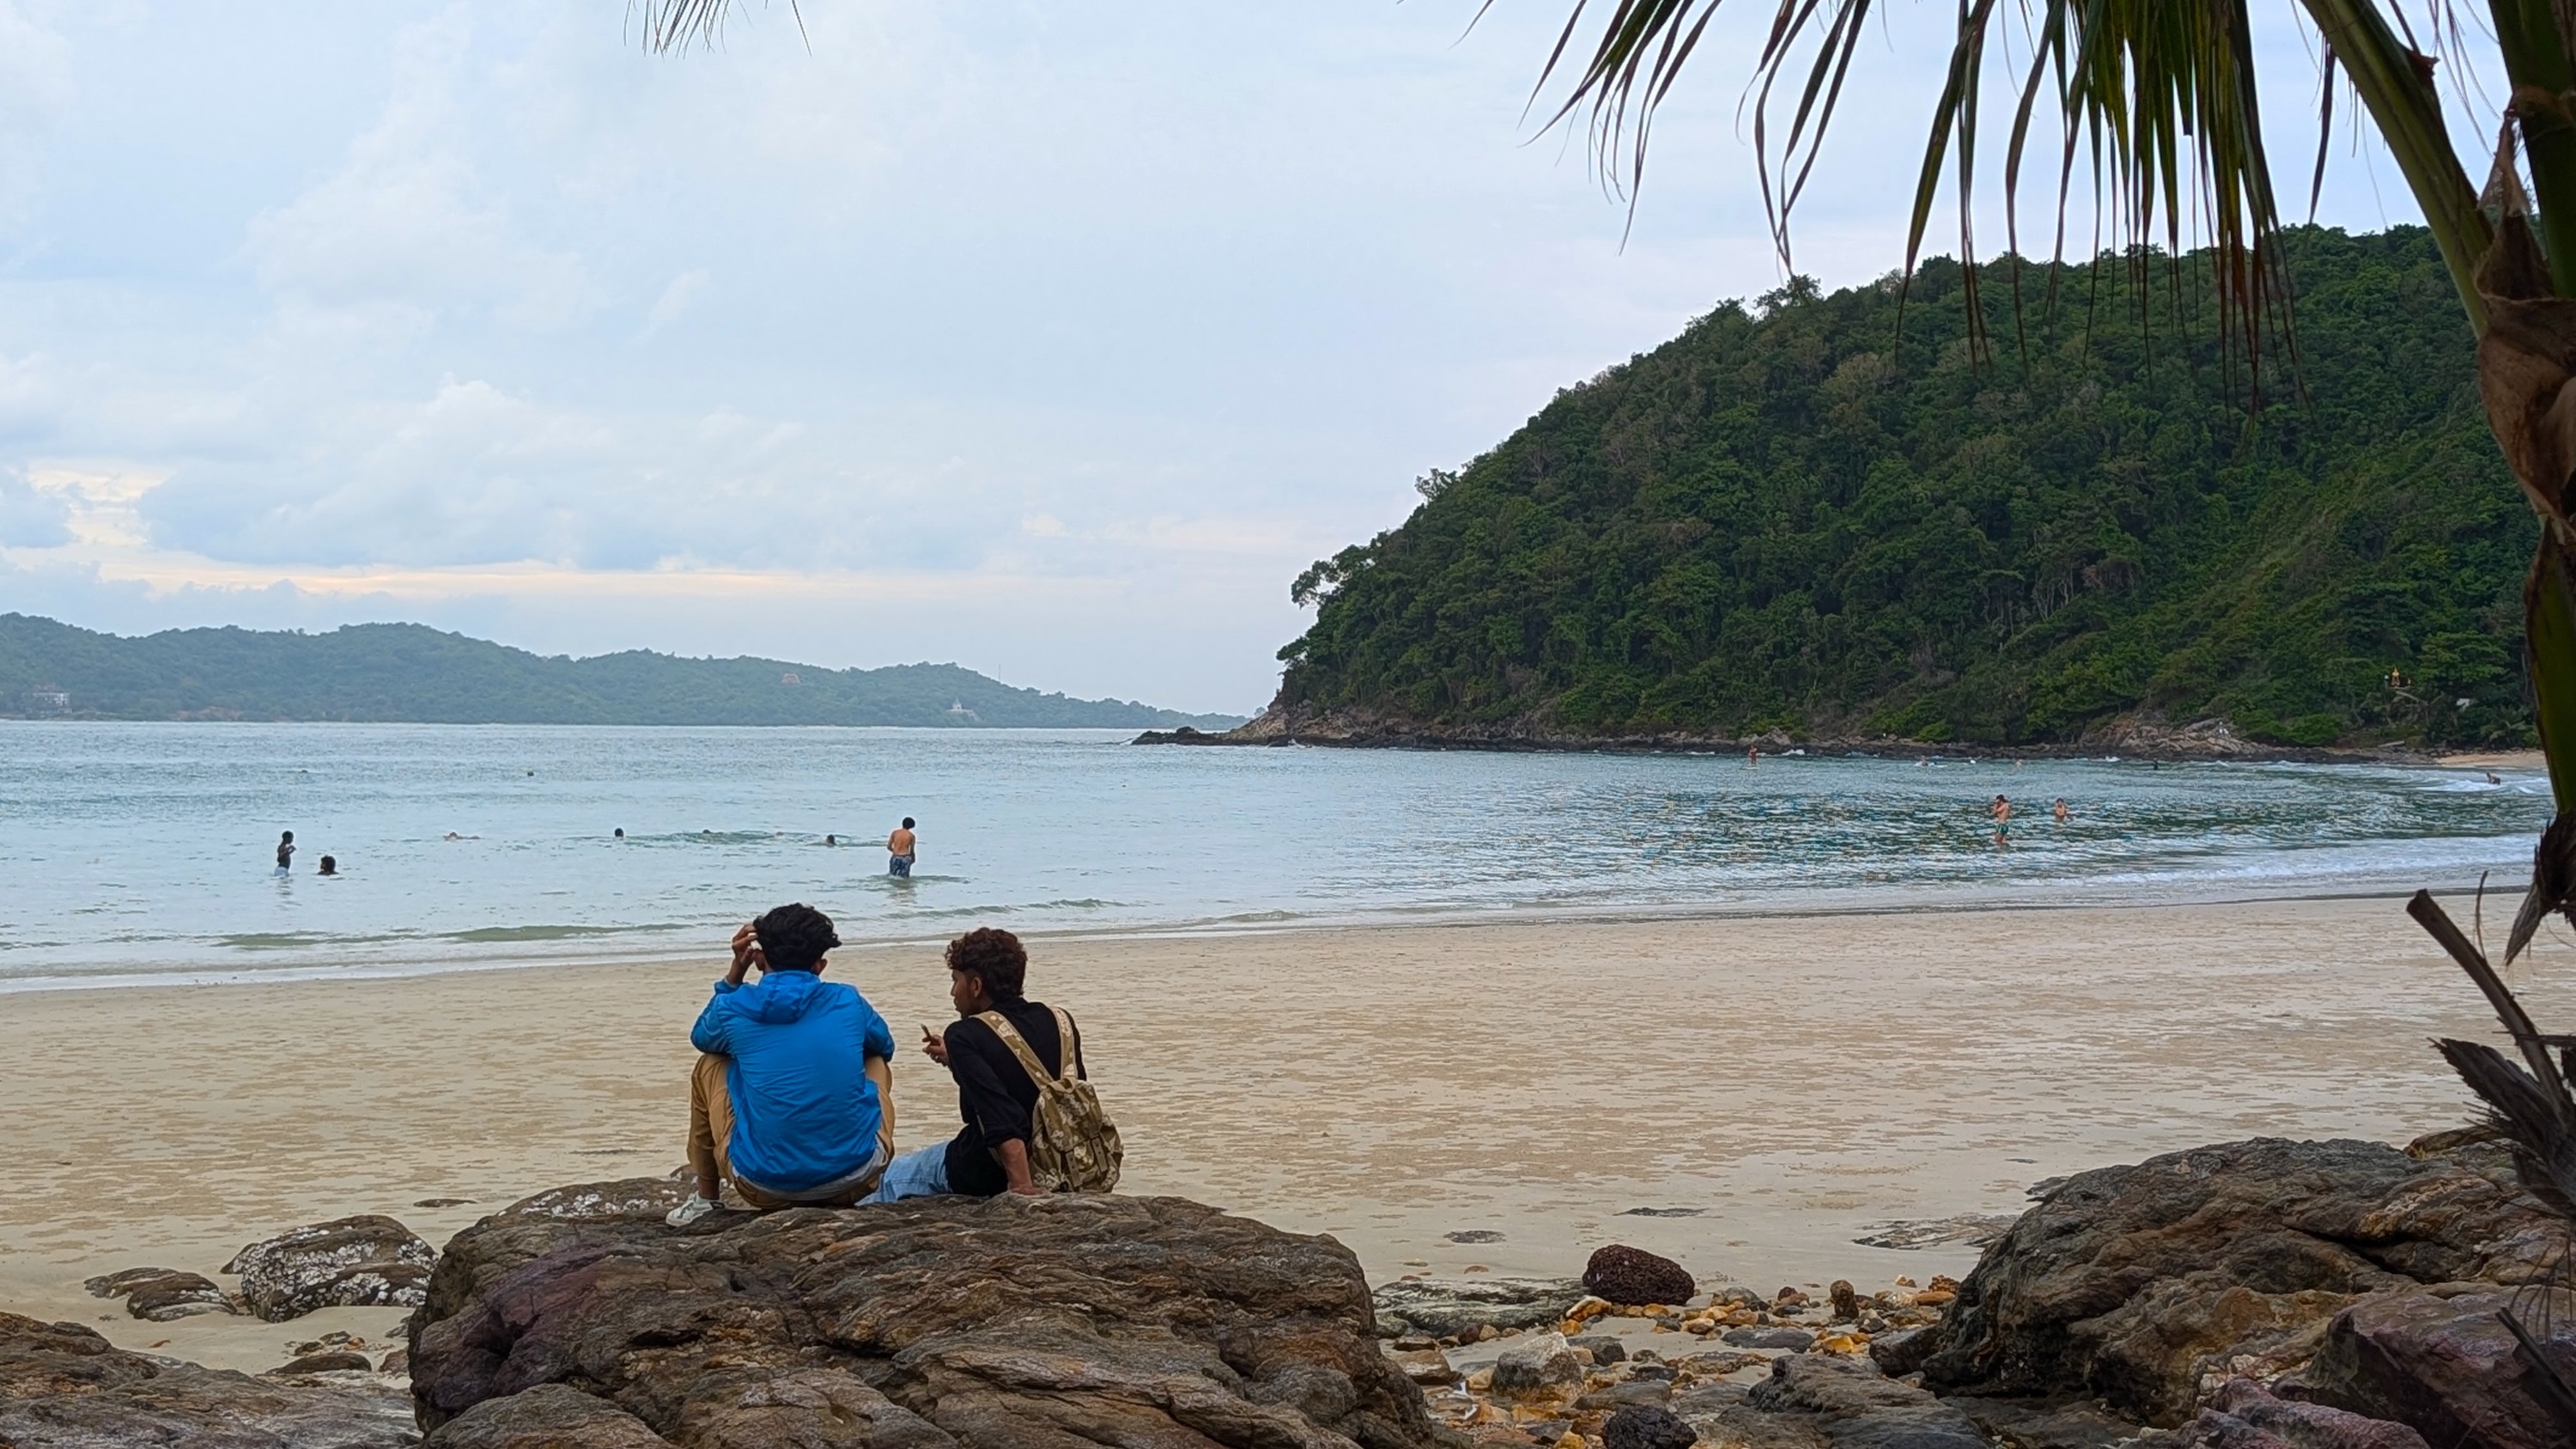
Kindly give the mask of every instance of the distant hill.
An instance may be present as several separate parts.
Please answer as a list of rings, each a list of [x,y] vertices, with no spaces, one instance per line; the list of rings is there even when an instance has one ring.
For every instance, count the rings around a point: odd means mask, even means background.
[[[1664,345],[1566,391],[1486,455],[1423,481],[1424,501],[1402,525],[1316,565],[1294,591],[1320,607],[1312,628],[1287,647],[1279,699],[1247,735],[1602,741],[1682,736],[2043,744],[2113,738],[2139,721],[2224,720],[2238,736],[2282,744],[2512,745],[2533,739],[2523,677],[2519,588],[2538,530],[2489,437],[2474,382],[2474,345],[2430,238],[2420,227],[2360,236],[2307,227],[2285,239],[2295,294],[2295,362],[2272,350],[2257,414],[2242,361],[2230,366],[2213,323],[2207,258],[2146,258],[2154,291],[2143,317],[2122,258],[2091,268],[1994,264],[1977,275],[1994,353],[1981,363],[1967,342],[1965,272],[1953,261],[1926,263],[1906,297],[1890,282],[1823,295],[1801,278],[1752,307],[1727,302]]]
[[[1012,687],[952,664],[919,664],[846,671],[758,658],[692,659],[637,650],[589,658],[549,657],[408,623],[357,625],[317,634],[219,629],[174,630],[131,639],[15,613],[0,615],[0,716],[142,720],[211,719],[436,723],[1034,727],[1229,727],[1237,717],[1189,714],[1114,700],[1084,700]]]

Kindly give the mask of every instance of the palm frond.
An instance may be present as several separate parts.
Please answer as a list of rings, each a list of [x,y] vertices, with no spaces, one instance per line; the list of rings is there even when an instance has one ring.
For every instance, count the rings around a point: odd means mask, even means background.
[[[2434,1045],[2487,1107],[2490,1121],[2510,1142],[2518,1174],[2527,1189],[2560,1214],[2576,1219],[2576,1133],[2537,1080],[2490,1045],[2454,1039],[2438,1039]]]
[[[2019,251],[2018,204],[2036,121],[2052,121],[2062,139],[2057,168],[2059,242],[2083,164],[2097,217],[2116,241],[2180,254],[2190,239],[2212,242],[2221,323],[2253,348],[2288,296],[2273,239],[2281,224],[2262,128],[2259,79],[2245,0],[1959,0],[1947,76],[1933,112],[1911,207],[1906,262],[1917,264],[1943,184],[1956,190],[1961,262],[1978,259],[1973,217],[1980,131],[1989,121],[2008,116],[2010,133],[2000,170],[2008,250]],[[1605,180],[1632,201],[1643,179],[1655,114],[1698,47],[1721,0],[1578,0],[1540,77],[1540,93],[1562,78],[1568,86],[1549,123],[1581,121]],[[2474,314],[2466,279],[2483,247],[2473,192],[2444,136],[2428,63],[2400,39],[2375,0],[2299,0],[2328,40],[2327,55],[2360,96],[2419,195]],[[1776,0],[1767,35],[1753,66],[1751,99],[1757,170],[1775,242],[1789,267],[1789,225],[1832,123],[1874,0]],[[2019,19],[2030,57],[2011,98],[1990,102],[1980,88],[2002,21]]]
[[[713,46],[721,39],[724,23],[733,9],[733,0],[630,0],[629,17],[641,15],[644,46],[655,53],[683,50],[695,45]],[[789,8],[802,34],[803,22],[798,0],[789,0]]]

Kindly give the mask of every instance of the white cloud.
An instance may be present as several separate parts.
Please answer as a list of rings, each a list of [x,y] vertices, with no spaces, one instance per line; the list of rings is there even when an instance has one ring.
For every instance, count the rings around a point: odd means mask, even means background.
[[[1275,648],[1304,624],[1285,587],[1303,564],[1403,517],[1414,477],[1487,449],[1561,387],[1665,339],[1721,297],[1759,294],[1780,280],[1734,108],[1767,9],[1726,7],[1659,128],[1662,148],[1633,229],[1555,136],[1531,145],[1521,107],[1563,7],[1499,7],[1461,42],[1473,2],[967,7],[860,0],[749,10],[718,52],[647,57],[597,0],[452,0],[441,8],[0,1],[0,222],[15,259],[0,275],[0,608],[41,607],[114,627],[412,617],[564,652],[644,645],[853,663],[951,657],[1049,688],[1248,710],[1269,692]],[[1801,222],[1801,265],[1835,284],[1893,267],[1946,15],[1921,5],[1871,41]],[[2338,167],[2325,215],[2377,225],[2368,170]],[[2297,37],[2265,32],[2297,91]]]

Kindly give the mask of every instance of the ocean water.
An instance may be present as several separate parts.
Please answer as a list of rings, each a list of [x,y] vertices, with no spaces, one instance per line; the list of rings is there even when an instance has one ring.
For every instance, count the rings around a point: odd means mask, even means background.
[[[1122,732],[17,723],[0,725],[0,988],[385,974],[595,957],[719,953],[732,927],[770,905],[801,898],[832,913],[846,942],[935,940],[982,923],[1036,932],[1209,932],[1323,923],[2223,899],[2521,881],[2550,797],[2541,776],[2362,766],[1871,758],[1594,755],[1131,747]],[[905,814],[920,819],[921,860],[910,882],[886,877],[883,835]],[[1998,792],[2017,802],[2009,849],[1996,847],[1985,807]],[[292,876],[273,873],[273,845],[290,828],[301,847]],[[2074,812],[2065,826],[2047,818],[2057,796]],[[327,852],[345,874],[313,874]]]

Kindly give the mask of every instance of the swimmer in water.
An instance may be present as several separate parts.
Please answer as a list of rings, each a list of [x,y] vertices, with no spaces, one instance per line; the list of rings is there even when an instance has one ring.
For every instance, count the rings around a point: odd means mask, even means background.
[[[2066,823],[2070,817],[2070,811],[2065,801],[2061,797],[2053,803],[2052,814],[2055,821],[2060,824]]]
[[[613,838],[617,840],[622,841],[626,838],[622,826],[613,830]]]
[[[280,874],[285,874],[291,871],[291,864],[296,848],[292,831],[284,831],[281,835],[275,854],[275,869]]]
[[[888,875],[899,878],[909,878],[917,856],[917,839],[914,832],[915,822],[912,817],[904,817],[900,826],[889,835],[887,845],[890,859]]]
[[[318,864],[318,874],[322,876],[334,876],[338,874],[335,857],[326,854],[321,857]]]
[[[1995,823],[1995,843],[1999,848],[2008,846],[2009,825],[2013,809],[2007,797],[1998,793],[1989,809]]]
[[[827,847],[832,847],[836,848],[838,844],[836,834],[827,833],[823,843]]]

